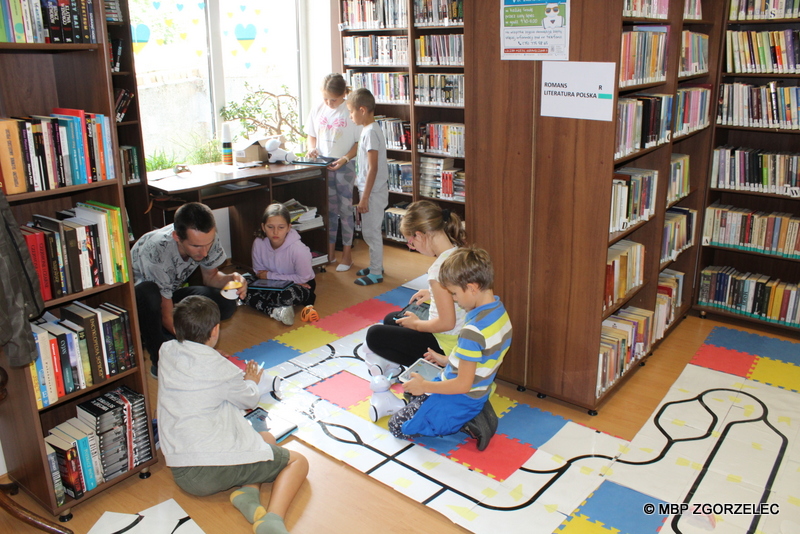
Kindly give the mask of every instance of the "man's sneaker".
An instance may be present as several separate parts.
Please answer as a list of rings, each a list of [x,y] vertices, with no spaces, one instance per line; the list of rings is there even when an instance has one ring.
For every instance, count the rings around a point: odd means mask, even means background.
[[[295,316],[294,308],[291,306],[285,306],[281,307],[273,308],[270,313],[270,317],[288,326],[292,326],[294,322]]]
[[[157,380],[158,378],[158,370],[157,366],[153,364],[150,369],[150,374],[153,378]]]
[[[498,421],[497,417],[489,401],[487,400],[481,412],[470,421],[463,426],[461,430],[472,438],[477,440],[477,447],[479,451],[485,450],[497,429]]]

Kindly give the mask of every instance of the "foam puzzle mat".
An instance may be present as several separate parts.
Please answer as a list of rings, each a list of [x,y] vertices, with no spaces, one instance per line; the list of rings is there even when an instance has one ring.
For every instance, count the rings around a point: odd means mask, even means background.
[[[360,354],[368,326],[380,322],[388,312],[402,309],[415,291],[401,287],[234,355],[231,360],[243,367],[246,360],[261,362],[270,375],[282,377],[279,390],[263,397],[260,405],[298,424],[297,438],[447,517],[453,522],[474,533],[502,533],[586,534],[675,532],[688,534],[707,533],[800,534],[800,344],[726,328],[715,328],[640,432],[629,442],[496,394],[490,399],[499,419],[498,431],[483,453],[464,433],[402,441],[389,434],[386,416],[373,424],[369,414],[371,393],[367,368]],[[402,398],[402,389],[396,385],[393,393]]]

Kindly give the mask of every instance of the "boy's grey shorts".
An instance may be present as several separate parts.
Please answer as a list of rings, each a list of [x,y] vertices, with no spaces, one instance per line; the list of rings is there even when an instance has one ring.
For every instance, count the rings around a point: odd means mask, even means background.
[[[289,450],[279,446],[270,445],[274,456],[273,460],[240,465],[216,466],[171,467],[171,471],[176,484],[183,490],[193,495],[200,496],[206,496],[218,493],[232,488],[246,485],[273,482],[278,475],[286,466],[289,460]]]

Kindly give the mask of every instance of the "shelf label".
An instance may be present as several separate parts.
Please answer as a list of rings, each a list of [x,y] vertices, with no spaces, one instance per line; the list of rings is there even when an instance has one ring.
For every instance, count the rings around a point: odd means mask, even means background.
[[[615,72],[616,65],[612,63],[596,62],[547,62],[542,64],[541,116],[581,119],[603,121],[612,121],[614,114]]]
[[[800,196],[800,187],[791,187],[787,186],[787,194],[792,197],[795,198],[799,198]]]
[[[569,0],[501,0],[500,13],[501,29],[501,60],[569,60]]]

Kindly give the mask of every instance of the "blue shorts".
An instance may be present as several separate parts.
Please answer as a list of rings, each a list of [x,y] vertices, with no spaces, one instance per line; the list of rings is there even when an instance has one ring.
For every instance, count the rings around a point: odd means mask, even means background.
[[[488,398],[487,396],[476,399],[463,394],[455,395],[431,394],[421,405],[412,418],[404,423],[401,428],[403,433],[407,435],[442,436],[456,433],[468,422],[480,413]]]

